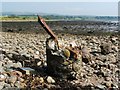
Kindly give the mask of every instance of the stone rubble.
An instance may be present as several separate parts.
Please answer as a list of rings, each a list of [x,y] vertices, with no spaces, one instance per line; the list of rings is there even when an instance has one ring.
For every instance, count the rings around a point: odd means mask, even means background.
[[[116,36],[91,36],[75,35],[67,34],[63,35],[59,33],[57,36],[58,36],[59,40],[61,40],[63,45],[65,46],[69,46],[69,45],[73,40],[77,46],[81,46],[82,56],[82,66],[79,74],[79,78],[70,80],[72,79],[71,78],[63,80],[64,79],[58,79],[57,77],[48,75],[47,72],[46,65],[47,67],[46,58],[46,51],[45,53],[46,48],[45,39],[49,35],[42,33],[37,34],[33,33],[29,33],[23,34],[25,33],[0,32],[1,36],[0,53],[0,90],[4,90],[8,88],[22,88],[29,89],[31,88],[36,90],[37,89],[44,90],[61,89],[70,88],[74,90],[74,89],[79,90],[79,89],[86,90],[85,88],[90,88],[87,90],[105,90],[109,88],[113,88],[116,90],[118,90],[119,78],[118,79],[120,71],[120,70],[118,66],[119,61],[118,60],[118,53],[119,49],[118,44],[118,37]],[[28,67],[35,70],[36,72],[37,73],[26,74],[19,70],[21,68],[26,68],[24,67]],[[77,70],[77,64],[74,64],[73,69]],[[70,74],[74,75],[74,72]]]

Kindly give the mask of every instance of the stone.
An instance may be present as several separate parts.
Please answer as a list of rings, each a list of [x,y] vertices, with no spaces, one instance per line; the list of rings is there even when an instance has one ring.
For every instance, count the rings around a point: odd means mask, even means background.
[[[55,83],[55,81],[52,77],[48,76],[47,78],[47,82],[51,84],[51,83]]]
[[[29,60],[31,56],[29,56],[31,55],[26,52],[28,51],[21,51],[20,53],[21,57],[23,57],[27,60]]]
[[[44,88],[43,90],[48,90],[48,88]]]
[[[95,86],[102,90],[105,90],[106,88],[104,85],[100,84],[99,84]]]
[[[120,51],[119,50],[117,46],[112,46],[112,49],[116,52]]]
[[[110,53],[112,49],[110,44],[106,43],[102,43],[104,44],[101,44],[100,49],[101,47],[101,53],[105,55],[109,54]]]
[[[38,54],[37,56],[35,53],[34,58],[35,59],[39,59],[40,58]]]
[[[73,70],[77,72],[82,70],[82,61],[77,61],[72,64]]]
[[[63,52],[66,58],[69,58],[70,56],[70,51],[68,49],[64,49]]]
[[[36,51],[36,55],[39,55],[40,54],[39,51]]]
[[[112,37],[111,39],[112,43],[116,43],[118,38],[116,37]]]
[[[43,77],[40,77],[39,80],[40,83],[44,83],[44,81]]]
[[[116,63],[117,61],[116,57],[112,54],[109,54],[108,59],[110,62],[111,63]]]
[[[35,51],[31,48],[29,48],[28,51],[33,54],[34,52]]]
[[[14,68],[21,68],[22,66],[23,65],[19,62],[15,63],[13,65]]]
[[[30,74],[35,74],[36,73],[35,70],[29,67],[21,67],[23,68],[19,68],[19,72],[20,70],[23,74],[32,75]]]
[[[3,63],[4,62],[0,61],[0,67],[2,67]]]
[[[6,79],[5,75],[1,74],[0,75],[0,81],[4,81]]]
[[[45,66],[43,67],[47,67],[47,63],[45,61],[43,65]]]
[[[89,48],[85,47],[83,47],[81,51],[82,51],[82,61],[86,63],[89,63],[87,62],[91,61],[91,57]]]
[[[8,53],[7,56],[9,59],[12,59],[13,55],[12,53]]]
[[[12,59],[17,61],[21,58],[20,57],[19,53],[15,52],[12,52]]]
[[[22,73],[20,71],[16,71],[14,69],[11,73],[11,76],[14,75],[21,77],[22,77]]]
[[[14,64],[12,64],[14,63],[10,60],[6,62],[8,63],[4,66],[8,68],[13,67]]]
[[[104,84],[109,88],[111,88],[112,84],[112,81],[108,81]]]
[[[110,81],[112,79],[109,77],[105,77],[106,82],[107,81]]]
[[[37,66],[41,66],[42,62],[40,60],[37,64]]]
[[[1,65],[0,70],[1,74],[3,72],[5,72],[4,66],[3,68]]]
[[[8,78],[8,82],[12,84],[13,84],[17,81],[17,77],[14,75],[15,76],[11,76]]]
[[[23,82],[25,81],[23,78],[19,77],[18,76],[18,81]]]
[[[6,89],[7,90],[7,88],[11,88],[11,85],[7,83],[5,83],[4,85],[4,89],[5,87]]]
[[[5,82],[3,81],[1,82],[0,83],[0,90],[2,90],[4,86]]]
[[[15,84],[16,87],[21,88],[20,81],[16,81]]]
[[[25,83],[21,83],[20,81],[17,81],[15,84],[16,87],[19,88],[25,88]]]

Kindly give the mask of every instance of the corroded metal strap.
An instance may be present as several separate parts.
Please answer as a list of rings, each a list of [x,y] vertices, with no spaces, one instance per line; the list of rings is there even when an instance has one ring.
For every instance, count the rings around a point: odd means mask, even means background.
[[[52,40],[53,38],[56,43],[58,48],[59,50],[58,40],[57,36],[56,36],[46,23],[44,19],[42,17],[38,16],[38,21],[41,25],[51,37]]]
[[[57,37],[49,27],[46,23],[42,17],[38,16],[38,21],[46,31],[51,37],[52,38],[56,40],[57,41],[58,40]]]

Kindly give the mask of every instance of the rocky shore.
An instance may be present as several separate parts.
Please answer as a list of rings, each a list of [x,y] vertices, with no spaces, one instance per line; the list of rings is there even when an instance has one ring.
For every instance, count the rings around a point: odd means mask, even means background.
[[[25,33],[18,32],[20,33],[12,32],[0,32],[0,39],[1,37],[0,46],[0,90],[17,90],[21,89],[26,90],[32,89],[33,90],[68,90],[109,90],[107,89],[119,90],[119,84],[120,80],[119,76],[120,70],[119,66],[120,64],[118,56],[119,54],[119,36],[112,36],[108,35],[104,36],[98,36],[92,35],[90,36],[60,33],[56,33],[57,37],[58,35],[59,43],[62,45],[67,46],[74,41],[75,44],[82,47],[83,54],[87,56],[90,55],[91,58],[87,57],[82,59],[82,64],[81,68],[82,68],[79,79],[66,79],[58,78],[55,76],[51,76],[47,74],[46,65],[47,67],[46,58],[46,54],[45,49],[46,51],[46,46],[45,42],[47,37],[50,37],[45,33],[44,32],[38,33],[33,33],[29,32]]]

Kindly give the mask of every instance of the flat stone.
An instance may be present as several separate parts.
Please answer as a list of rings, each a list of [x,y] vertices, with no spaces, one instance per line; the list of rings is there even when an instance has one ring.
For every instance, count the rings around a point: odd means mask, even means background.
[[[35,70],[29,67],[23,67],[18,69],[23,73],[28,75],[37,73],[35,71]]]

